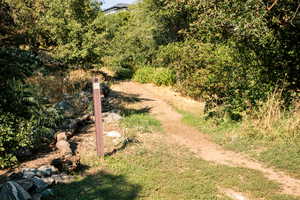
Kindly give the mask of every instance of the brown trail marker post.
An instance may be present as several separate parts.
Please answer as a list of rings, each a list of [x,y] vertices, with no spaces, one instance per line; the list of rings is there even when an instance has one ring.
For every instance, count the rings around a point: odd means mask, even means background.
[[[94,78],[93,81],[93,93],[94,111],[95,118],[96,136],[96,144],[97,156],[104,157],[104,143],[103,130],[102,117],[101,98],[101,90],[99,80],[98,78]]]

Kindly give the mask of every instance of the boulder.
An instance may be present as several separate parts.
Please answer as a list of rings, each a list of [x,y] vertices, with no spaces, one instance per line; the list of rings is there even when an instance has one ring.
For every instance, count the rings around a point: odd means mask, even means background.
[[[28,179],[33,177],[37,175],[37,173],[36,172],[26,171],[24,172],[23,173],[23,178],[24,178]]]
[[[36,177],[34,177],[30,180],[32,180],[35,188],[35,190],[38,194],[39,193],[45,190],[49,185],[42,180],[43,179]]]
[[[67,140],[67,134],[64,132],[58,132],[56,135],[56,140],[59,141],[63,140]]]
[[[105,135],[109,137],[120,138],[122,136],[119,132],[115,131],[109,131],[111,132],[107,132]]]
[[[24,178],[14,181],[19,184],[24,190],[28,191],[32,189],[34,185],[34,181],[33,183],[32,179]]]
[[[42,176],[40,177],[45,177],[50,176],[59,172],[58,171],[54,166],[49,165],[45,165],[40,167],[36,170],[40,173],[41,173]]]
[[[44,180],[43,181],[49,185],[51,185],[56,182],[55,181],[52,177],[45,177],[40,179]]]
[[[3,200],[30,200],[32,199],[30,194],[26,191],[24,190],[22,186],[21,186],[17,183],[13,181],[9,181],[7,182],[1,186],[0,191],[0,199]]]
[[[104,112],[106,113],[102,113],[103,121],[106,123],[111,123],[116,122],[122,119],[122,118],[119,114],[112,112]]]
[[[63,140],[59,141],[56,143],[56,148],[62,153],[66,155],[68,154],[71,155],[72,153],[72,149],[71,151],[70,145],[67,141]]]
[[[73,179],[74,181],[74,177],[72,176],[70,176],[66,174],[56,174],[58,175],[54,175],[50,178],[52,178],[56,184],[63,183],[70,183]]]

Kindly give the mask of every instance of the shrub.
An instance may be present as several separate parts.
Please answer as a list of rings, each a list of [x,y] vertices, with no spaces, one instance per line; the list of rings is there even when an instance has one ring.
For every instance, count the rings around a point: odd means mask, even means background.
[[[157,68],[146,66],[139,68],[138,69],[135,73],[133,79],[138,82],[145,83],[153,83],[160,86],[160,85],[171,86],[169,85],[174,85],[175,81],[175,74],[173,70],[166,68]]]
[[[48,99],[41,95],[39,95],[38,88],[28,83],[28,78],[34,75],[36,71],[40,70],[42,66],[37,57],[31,51],[23,51],[11,48],[1,48],[0,53],[1,57],[0,62],[1,66],[0,73],[1,80],[0,107],[0,168],[6,167],[14,165],[17,161],[18,150],[23,148],[32,149],[38,149],[44,144],[48,144],[51,140],[53,136],[51,129],[55,128],[61,117],[60,113],[49,105]]]
[[[155,68],[155,71],[153,79],[153,83],[160,86],[161,85],[169,86],[174,85],[175,81],[176,81],[176,77],[174,71],[170,69],[166,68]]]
[[[136,72],[134,73],[133,80],[134,80],[141,83],[151,83],[153,81],[155,70],[155,68],[147,66],[143,66],[139,68],[138,68]]]
[[[21,148],[30,146],[31,143],[30,138],[31,131],[32,125],[29,120],[19,119],[15,116],[9,113],[5,113],[7,114],[1,114],[0,117],[0,168],[8,167],[11,166],[17,162],[16,152]]]

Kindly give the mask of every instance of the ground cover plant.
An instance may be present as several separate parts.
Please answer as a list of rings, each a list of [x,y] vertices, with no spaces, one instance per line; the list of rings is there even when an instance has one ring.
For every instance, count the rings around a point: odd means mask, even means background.
[[[145,0],[132,7],[125,22],[116,31],[114,39],[119,40],[118,31],[129,39],[113,45],[112,49],[123,48],[124,43],[139,50],[139,60],[135,60],[129,50],[125,53],[119,52],[118,57],[126,56],[126,68],[132,70],[133,80],[144,83],[154,83],[160,85],[161,77],[154,75],[157,68],[163,68],[173,71],[172,84],[173,88],[183,94],[205,102],[206,106],[203,119],[188,119],[204,132],[214,132],[218,142],[240,151],[252,151],[252,155],[257,154],[256,158],[281,168],[285,168],[293,174],[298,165],[297,159],[300,133],[298,117],[299,111],[299,59],[299,43],[294,41],[300,41],[299,28],[299,1],[270,1],[266,0],[244,1],[210,1],[202,0],[192,1],[188,0],[180,1],[165,0],[161,1],[151,0]],[[142,13],[147,16],[142,24],[135,16]],[[139,41],[135,43],[125,43],[130,40]],[[290,159],[286,159],[287,153],[291,153]],[[262,149],[266,147],[265,151],[255,150],[255,148]],[[279,159],[274,159],[276,154],[279,154]],[[136,28],[131,28],[138,22]],[[115,58],[112,53],[110,59]],[[275,149],[281,149],[281,153]],[[142,31],[140,27],[145,27]],[[144,38],[148,39],[146,43]]]
[[[107,157],[104,162],[98,161],[96,167],[101,171],[87,176],[78,176],[77,180],[69,184],[60,185],[55,188],[56,198],[65,199],[116,199],[120,198],[125,199],[172,199],[176,198],[187,199],[231,199],[222,192],[221,188],[233,188],[237,191],[246,194],[250,197],[257,198],[264,198],[278,200],[297,199],[291,196],[278,194],[278,185],[265,179],[261,174],[255,171],[242,168],[237,168],[218,165],[204,161],[196,157],[186,149],[177,145],[165,143],[167,139],[156,132],[148,135],[144,133],[139,144],[133,144],[123,151],[118,153],[111,157]],[[241,178],[239,180],[235,179],[237,175]]]
[[[270,166],[272,166],[285,171],[295,177],[300,177],[299,170],[299,134],[297,118],[295,117],[299,111],[295,113],[278,113],[277,119],[269,113],[272,111],[260,113],[259,118],[256,116],[251,118],[248,116],[247,120],[237,122],[229,119],[207,119],[203,114],[202,116],[193,114],[185,111],[179,110],[183,117],[182,119],[184,123],[195,127],[203,133],[211,135],[214,141],[231,150],[246,153],[254,158],[263,162]],[[268,108],[273,110],[276,109],[274,104],[267,104],[263,106],[269,106]],[[289,121],[293,121],[293,123],[289,125]]]

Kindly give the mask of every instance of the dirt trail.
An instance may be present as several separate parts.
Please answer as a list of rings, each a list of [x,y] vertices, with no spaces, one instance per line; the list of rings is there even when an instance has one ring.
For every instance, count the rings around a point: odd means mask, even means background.
[[[181,120],[181,115],[176,112],[169,103],[185,107],[192,112],[201,112],[203,105],[188,98],[181,97],[165,88],[161,88],[148,84],[147,85],[131,82],[124,82],[113,86],[113,90],[139,96],[139,98],[147,99],[151,99],[151,100],[139,102],[140,106],[151,107],[151,113],[159,120],[160,120],[164,129],[176,143],[187,147],[198,156],[205,160],[214,162],[225,165],[236,167],[242,167],[257,170],[263,173],[265,177],[280,184],[282,189],[282,193],[293,195],[300,196],[300,181],[289,176],[282,172],[266,167],[262,164],[243,155],[232,151],[225,150],[220,146],[212,142],[209,138],[209,136],[199,133],[195,128],[185,125]]]

